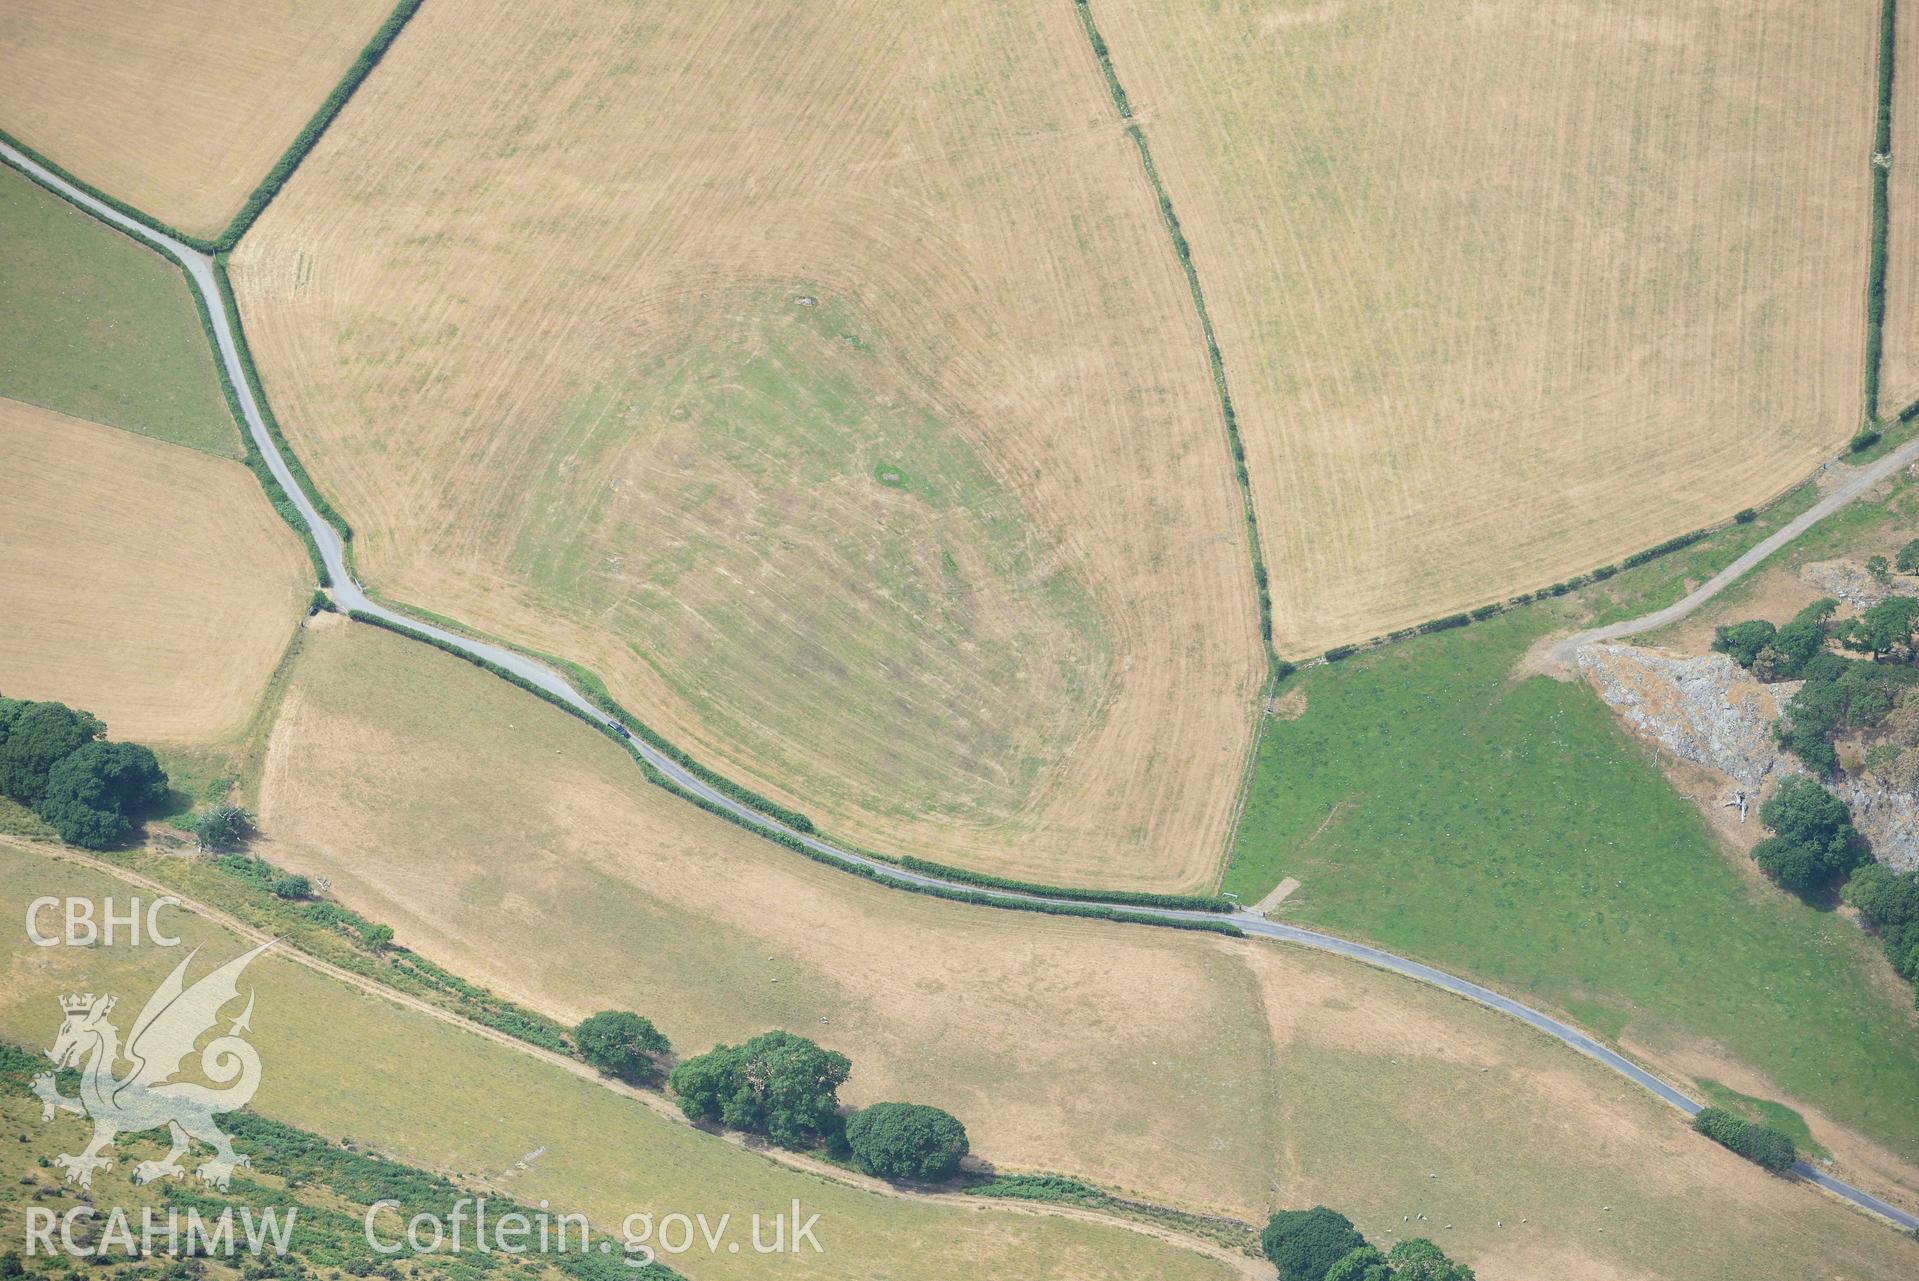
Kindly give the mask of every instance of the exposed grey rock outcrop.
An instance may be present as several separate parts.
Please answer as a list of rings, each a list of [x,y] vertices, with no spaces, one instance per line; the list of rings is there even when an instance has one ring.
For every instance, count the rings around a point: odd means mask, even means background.
[[[1827,561],[1808,564],[1801,569],[1801,577],[1818,590],[1861,611],[1892,595],[1919,595],[1919,577],[1901,574],[1891,575],[1883,582],[1875,578],[1860,564],[1848,561]]]
[[[1751,792],[1772,773],[1797,771],[1797,761],[1783,753],[1772,737],[1771,724],[1801,682],[1762,684],[1722,653],[1692,656],[1623,644],[1598,644],[1580,649],[1577,660],[1601,696],[1642,736],[1655,741],[1679,758],[1716,769]]]
[[[1883,780],[1868,772],[1844,774],[1832,787],[1833,793],[1847,804],[1854,824],[1868,840],[1877,859],[1899,872],[1919,868],[1919,798],[1895,789]]]
[[[1799,761],[1774,743],[1770,725],[1803,682],[1763,684],[1723,654],[1689,655],[1619,643],[1589,645],[1578,652],[1578,663],[1600,695],[1640,735],[1680,758],[1719,771],[1753,800],[1768,778],[1805,771]],[[1877,859],[1900,871],[1919,867],[1919,798],[1898,790],[1876,774],[1862,770],[1843,774],[1829,786],[1847,805],[1857,828],[1868,838]]]

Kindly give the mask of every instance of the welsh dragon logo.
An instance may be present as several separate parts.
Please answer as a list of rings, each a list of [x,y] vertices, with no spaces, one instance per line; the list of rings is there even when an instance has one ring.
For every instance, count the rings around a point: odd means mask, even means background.
[[[219,1089],[191,1081],[176,1080],[201,1037],[216,1027],[221,1010],[238,996],[238,979],[248,964],[273,943],[272,939],[186,986],[183,978],[198,949],[181,961],[146,1002],[122,1047],[119,1031],[108,1018],[117,1001],[88,994],[60,998],[65,1018],[49,1055],[58,1068],[80,1068],[79,1098],[60,1095],[53,1071],[34,1078],[33,1092],[42,1100],[42,1122],[52,1119],[56,1108],[87,1117],[95,1123],[92,1140],[81,1154],[55,1158],[71,1183],[89,1187],[94,1170],[111,1167],[110,1149],[117,1135],[168,1127],[173,1147],[161,1161],[141,1161],[135,1168],[136,1183],[184,1175],[180,1160],[194,1139],[214,1149],[215,1156],[195,1170],[201,1180],[224,1191],[235,1168],[249,1163],[215,1122],[215,1115],[239,1109],[251,1100],[262,1078],[259,1054],[242,1034],[248,1031],[255,998],[250,990],[245,1008],[226,1033],[212,1038],[199,1053],[200,1072]],[[124,1076],[114,1074],[122,1060],[132,1065]]]

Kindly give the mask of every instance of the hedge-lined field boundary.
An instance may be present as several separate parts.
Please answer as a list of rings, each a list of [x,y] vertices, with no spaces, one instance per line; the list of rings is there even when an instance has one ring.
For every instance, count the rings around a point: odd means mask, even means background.
[[[317,542],[292,501],[271,470],[251,434],[220,348],[211,314],[185,263],[167,245],[128,235],[135,243],[154,252],[177,268],[193,304],[205,337],[221,390],[244,450],[241,461],[260,483],[273,509],[301,539],[320,587],[331,586],[331,580]],[[97,212],[68,199],[66,194],[28,171],[13,169],[30,182],[117,233],[128,236],[127,230],[99,217]],[[25,147],[19,149],[78,186],[83,185]],[[116,209],[130,217],[145,217],[137,212],[115,204]],[[20,146],[9,137],[7,142]]]
[[[905,870],[967,884],[1019,893],[1110,904],[1226,913],[1236,910],[1236,903],[1221,896],[1172,894],[1138,891],[1116,891],[1052,886],[1002,877],[955,867],[911,856],[902,856],[895,859],[886,859]]]
[[[1283,680],[1295,667],[1279,656],[1275,647],[1269,574],[1265,563],[1245,451],[1227,381],[1224,362],[1187,239],[1117,73],[1108,48],[1095,23],[1088,0],[1075,0],[1080,20],[1126,132],[1138,152],[1142,169],[1154,194],[1158,209],[1188,284],[1205,343],[1210,372],[1233,459],[1235,477],[1240,491],[1256,591],[1260,635],[1271,682]]]
[[[286,466],[316,511],[340,536],[344,544],[351,544],[352,528],[321,492],[290,445],[272,409],[261,382],[227,270],[228,255],[223,252],[212,258],[212,271],[233,339],[234,346],[260,418]],[[227,378],[223,361],[222,378]],[[218,360],[217,342],[214,352]]]
[[[1864,422],[1867,430],[1880,421],[1879,403],[1888,253],[1889,209],[1889,173],[1891,160],[1897,0],[1881,0],[1878,60],[1878,97],[1873,154],[1869,266],[1866,300],[1866,343],[1863,392]]]
[[[348,101],[384,56],[424,0],[399,0],[399,2],[293,141],[243,203],[225,229],[210,242],[199,242],[195,245],[211,253],[228,253],[252,226],[344,108]]]
[[[813,834],[818,830],[810,816],[782,805],[711,769],[659,734],[619,703],[599,676],[576,662],[542,654],[535,656],[565,672],[585,697],[647,744],[711,787],[732,799],[805,834]]]
[[[351,610],[349,618],[434,647],[462,659],[530,693],[587,724],[626,750],[648,781],[711,814],[814,861],[891,888],[979,906],[1221,934],[1244,938],[1241,929],[1225,921],[1170,918],[1110,907],[1097,902],[1047,902],[1017,894],[996,894],[954,886],[928,885],[892,877],[883,870],[821,851],[800,840],[796,835],[760,823],[688,791],[651,765],[632,743],[624,741],[614,729],[568,701],[493,662],[438,637],[366,611]],[[1044,892],[1057,898],[1073,893],[1048,890]]]
[[[0,128],[0,139],[60,178],[123,215],[203,252],[212,252],[214,241],[187,233],[131,204],[102,190],[5,130]],[[24,175],[45,187],[33,174]],[[55,194],[66,200],[65,194],[55,190]],[[93,212],[77,205],[92,216]]]

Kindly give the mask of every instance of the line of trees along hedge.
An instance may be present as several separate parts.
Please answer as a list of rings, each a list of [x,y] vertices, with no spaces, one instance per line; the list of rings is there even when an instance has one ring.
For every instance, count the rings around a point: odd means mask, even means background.
[[[667,1078],[683,1112],[692,1120],[717,1123],[732,1129],[763,1135],[779,1146],[797,1150],[823,1145],[837,1149],[844,1145],[844,1121],[838,1110],[837,1090],[852,1071],[847,1056],[823,1049],[811,1040],[783,1031],[771,1031],[736,1046],[717,1045],[708,1053],[681,1061]]]
[[[104,741],[106,726],[96,717],[57,702],[14,700],[0,697],[0,793],[31,809],[54,828],[64,842],[92,850],[108,849],[125,842],[138,815],[165,800],[169,781],[150,748],[140,744]]]
[[[208,248],[212,251],[229,251],[253,224],[331,124],[366,77],[374,69],[424,0],[401,0],[303,128],[243,204],[229,224]]]
[[[1346,1216],[1321,1205],[1307,1210],[1281,1211],[1272,1215],[1261,1234],[1261,1250],[1277,1270],[1280,1281],[1474,1281],[1474,1270],[1447,1257],[1433,1242],[1421,1237],[1399,1241],[1385,1254],[1369,1243]]]
[[[879,870],[816,850],[788,833],[755,822],[678,786],[644,759],[633,745],[622,740],[612,729],[564,699],[502,667],[432,635],[361,610],[351,610],[349,618],[438,648],[500,677],[591,726],[624,748],[649,781],[711,814],[814,861],[901,890],[974,905],[1040,913],[1244,937],[1243,931],[1228,921],[1167,918],[1107,907],[1099,903],[1049,903],[951,887],[919,885],[890,877]]]
[[[1696,1131],[1774,1173],[1789,1171],[1797,1158],[1793,1141],[1781,1132],[1764,1125],[1749,1122],[1728,1109],[1707,1106],[1694,1116],[1693,1125]]]

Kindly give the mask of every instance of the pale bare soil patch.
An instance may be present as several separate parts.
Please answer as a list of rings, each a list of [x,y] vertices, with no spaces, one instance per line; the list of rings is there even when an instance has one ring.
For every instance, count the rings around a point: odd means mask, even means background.
[[[1888,172],[1888,222],[1886,292],[1880,390],[1881,412],[1888,416],[1898,413],[1919,398],[1919,7],[1907,4],[1896,12],[1892,145],[1895,160]]]
[[[1837,447],[1858,423],[1877,4],[1771,0],[1742,6],[1521,0],[1374,0],[1342,6],[1238,0],[1215,4],[1092,4],[1192,244],[1245,434],[1282,651],[1305,654],[1561,580],[1772,496]]]
[[[686,1053],[778,1025],[813,1036],[854,1059],[850,1101],[903,1097],[941,1104],[967,1121],[978,1154],[1002,1168],[1067,1171],[1150,1199],[1258,1219],[1272,1205],[1340,1204],[1380,1237],[1421,1209],[1453,1228],[1455,1254],[1551,1260],[1568,1275],[1743,1277],[1755,1258],[1777,1261],[1781,1278],[1825,1258],[1869,1263],[1855,1275],[1884,1275],[1898,1238],[1712,1150],[1639,1092],[1514,1024],[1387,975],[1299,950],[962,907],[883,890],[788,855],[640,784],[618,750],[583,727],[446,656],[359,627],[310,634],[293,671],[259,799],[271,862],[331,877],[339,900],[397,926],[401,943],[560,1018],[627,1006],[653,1016]],[[1675,1251],[1677,1273],[1647,1264],[1659,1250]],[[1538,1276],[1519,1267],[1483,1276]]]
[[[0,126],[93,185],[192,234],[208,235],[223,228],[330,91],[394,5],[388,0],[102,0],[10,0],[0,8],[0,43],[7,71],[0,79]]]
[[[60,700],[100,715],[115,737],[168,743],[202,742],[227,737],[245,726],[301,615],[309,586],[307,562],[290,530],[276,516],[253,476],[239,463],[0,398],[0,659],[0,691],[9,696]]]
[[[379,590],[595,668],[624,703],[695,755],[857,842],[1049,881],[1177,888],[1205,883],[1227,834],[1262,674],[1240,504],[1189,298],[1129,143],[1118,130],[1072,6],[569,4],[535,5],[428,5],[235,255],[235,277],[267,385],[297,450],[355,526],[358,563]]]

